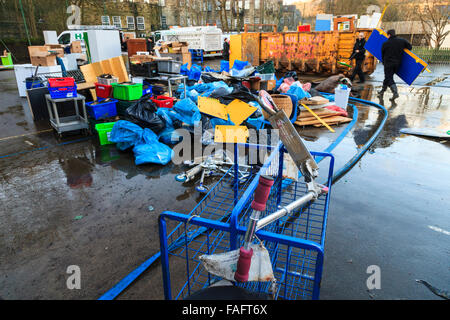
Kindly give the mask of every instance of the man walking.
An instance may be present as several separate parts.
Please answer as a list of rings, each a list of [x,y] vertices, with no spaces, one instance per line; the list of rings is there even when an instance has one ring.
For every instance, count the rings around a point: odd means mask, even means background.
[[[224,39],[223,47],[223,51],[222,55],[223,59],[224,60],[228,61],[229,60],[230,48],[229,39],[227,38]]]
[[[356,75],[358,75],[359,79],[359,83],[363,83],[365,82],[365,78],[364,73],[362,69],[362,66],[364,62],[366,49],[364,48],[366,43],[364,33],[359,33],[358,37],[354,45],[353,51],[350,60],[354,58],[356,63],[356,65],[351,76],[350,75],[350,79],[353,83],[353,81]]]
[[[384,80],[382,89],[377,93],[382,96],[389,86],[394,96],[390,99],[395,99],[399,97],[397,87],[395,83],[393,78],[395,73],[397,73],[399,69],[404,49],[412,50],[411,44],[407,40],[400,38],[396,36],[395,30],[390,30],[387,32],[388,40],[382,45],[382,58],[384,66],[385,79]]]

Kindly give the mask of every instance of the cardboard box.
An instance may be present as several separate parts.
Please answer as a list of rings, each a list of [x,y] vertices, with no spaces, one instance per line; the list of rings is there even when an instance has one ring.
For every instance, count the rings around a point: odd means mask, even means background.
[[[50,48],[49,51],[53,52],[57,52],[57,56],[61,58],[65,57],[64,56],[64,49],[56,48]]]
[[[70,50],[71,53],[82,53],[82,51],[81,42],[79,41],[75,41],[71,43]]]
[[[31,57],[30,56],[31,64],[34,66],[56,66],[56,56],[54,55],[50,55],[43,53],[35,55]]]
[[[48,51],[49,47],[47,46],[28,46],[28,48],[30,59],[33,56],[39,55],[40,53],[44,53],[48,54]]]
[[[251,85],[251,89],[258,91],[261,90],[269,91],[275,89],[276,85],[276,80],[260,80],[262,81],[252,82]]]
[[[154,57],[150,55],[135,55],[131,57],[130,60],[131,63],[137,63],[152,62],[154,59]]]

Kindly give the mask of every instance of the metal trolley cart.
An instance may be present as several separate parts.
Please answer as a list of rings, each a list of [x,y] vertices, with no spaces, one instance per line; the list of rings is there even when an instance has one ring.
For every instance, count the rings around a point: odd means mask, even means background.
[[[188,214],[166,211],[159,216],[159,226],[164,293],[166,299],[183,299],[223,279],[205,271],[199,256],[224,253],[239,249],[244,243],[244,236],[250,219],[255,190],[261,176],[273,173],[274,183],[269,195],[265,210],[261,212],[261,221],[267,220],[269,215],[287,206],[296,200],[307,195],[309,190],[305,182],[283,178],[283,160],[287,152],[280,142],[277,147],[263,146],[272,151],[259,172],[251,172],[251,178],[244,184],[235,183],[239,177],[225,174],[197,206]],[[270,224],[257,226],[256,239],[262,242],[269,253],[273,271],[276,281],[266,282],[238,282],[234,284],[254,293],[270,294],[277,299],[318,299],[322,274],[326,225],[331,190],[334,162],[334,157],[328,153],[310,152],[313,157],[321,161],[320,177],[329,191],[313,201],[308,201],[288,214]],[[180,222],[171,232],[167,234],[167,225],[173,221]],[[262,146],[245,144],[246,148],[264,148]],[[238,165],[235,160],[234,172],[238,172]],[[235,144],[235,159],[237,159],[238,148]]]
[[[48,111],[50,118],[50,122],[52,126],[57,132],[60,136],[64,132],[78,130],[89,130],[89,125],[86,111],[85,102],[85,97],[79,94],[78,93],[77,97],[56,99],[51,98],[49,94],[45,95]],[[58,110],[56,104],[64,101],[73,101],[76,115],[64,117],[59,117]],[[81,107],[82,115],[80,112],[78,101],[81,101]]]

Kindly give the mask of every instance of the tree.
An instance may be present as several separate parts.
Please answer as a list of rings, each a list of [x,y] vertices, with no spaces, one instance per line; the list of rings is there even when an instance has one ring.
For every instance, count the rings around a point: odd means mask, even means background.
[[[421,24],[424,31],[424,35],[430,45],[434,42],[434,48],[439,49],[443,43],[446,37],[450,32],[450,30],[444,31],[447,25],[450,17],[450,6],[448,2],[442,6],[442,1],[434,0],[425,0],[425,5],[421,7],[419,6],[416,7],[416,12]]]

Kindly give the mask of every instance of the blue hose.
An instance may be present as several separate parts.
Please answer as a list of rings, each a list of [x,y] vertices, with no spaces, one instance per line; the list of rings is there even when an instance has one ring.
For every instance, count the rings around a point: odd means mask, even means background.
[[[361,158],[375,141],[381,132],[386,122],[388,117],[388,113],[387,109],[383,106],[379,104],[373,102],[351,97],[349,100],[360,103],[375,107],[382,110],[384,112],[384,116],[379,126],[375,132],[371,137],[364,145],[357,154],[352,157],[349,161],[334,174],[332,178],[332,185],[336,182],[352,168]]]

